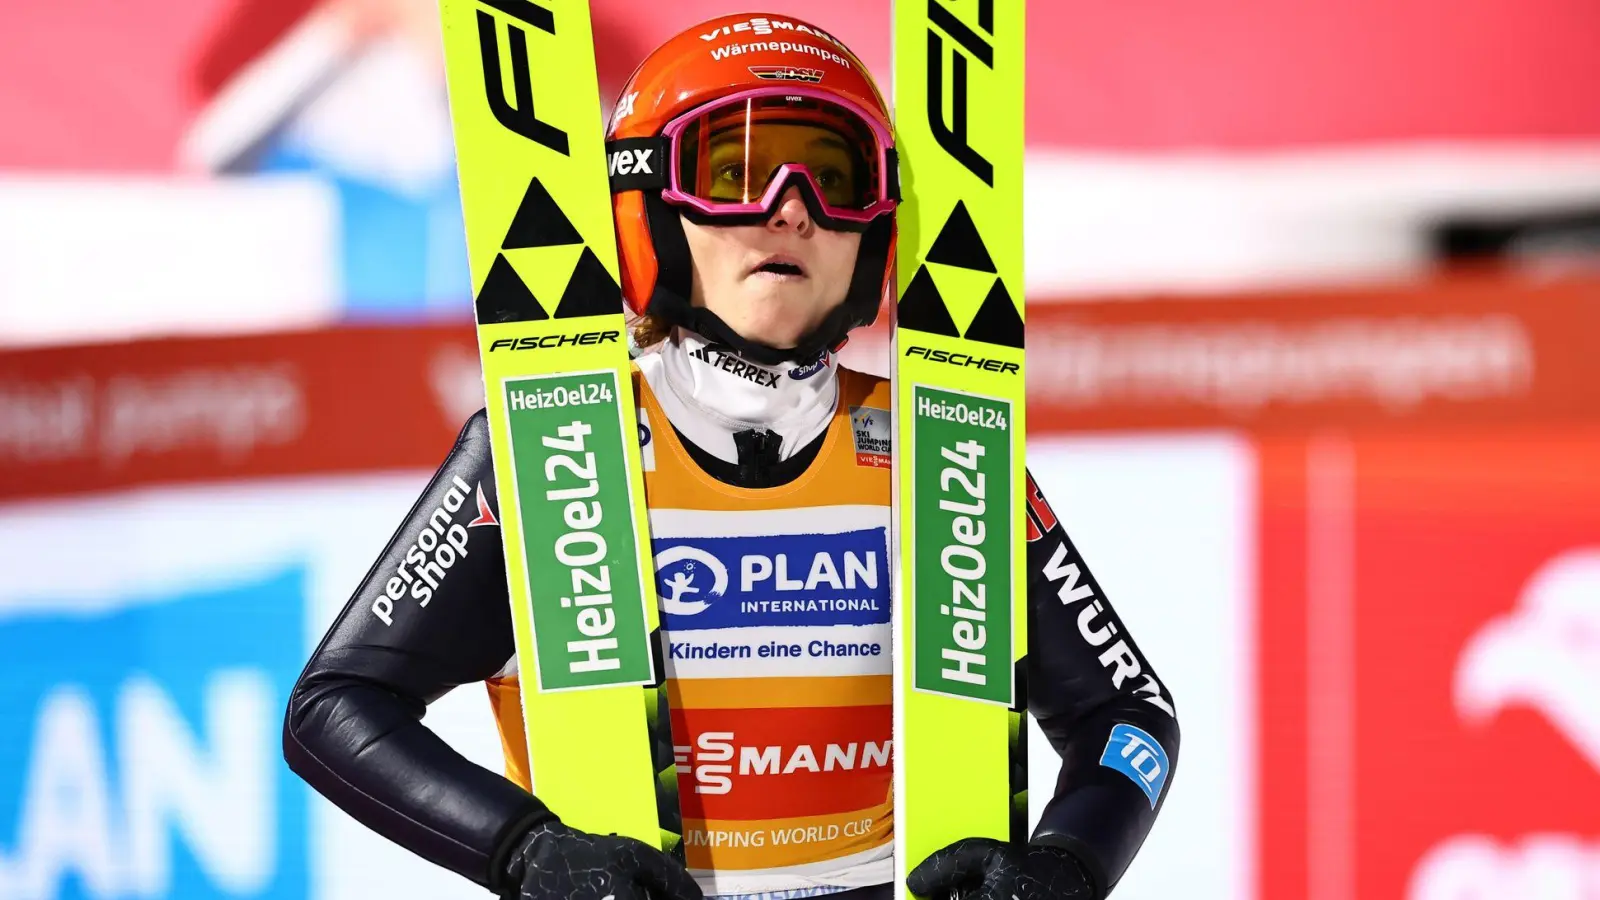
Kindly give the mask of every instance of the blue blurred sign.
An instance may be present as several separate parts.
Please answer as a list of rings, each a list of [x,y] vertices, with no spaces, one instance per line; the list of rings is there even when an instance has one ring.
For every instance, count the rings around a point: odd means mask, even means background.
[[[297,567],[252,582],[170,595],[108,598],[104,611],[27,612],[0,618],[0,842],[0,897],[35,898],[304,898],[308,892],[306,790],[280,760],[281,722],[288,691],[304,662],[305,569]]]

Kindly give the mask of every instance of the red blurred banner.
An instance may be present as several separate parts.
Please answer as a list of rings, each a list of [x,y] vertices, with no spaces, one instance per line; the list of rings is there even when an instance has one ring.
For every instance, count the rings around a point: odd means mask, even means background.
[[[1208,299],[1163,299],[1101,303],[1033,303],[1028,309],[1029,424],[1041,430],[1237,427],[1258,431],[1466,424],[1487,425],[1550,421],[1600,421],[1600,360],[1594,350],[1600,327],[1600,280],[1586,277],[1544,281],[1464,273],[1423,284],[1269,293]]]
[[[471,325],[406,328],[352,328],[229,338],[188,338],[0,353],[0,498],[66,494],[153,483],[199,481],[251,476],[437,467],[466,418],[483,404],[481,373]]]
[[[1588,897],[1593,893],[1561,893],[1557,884],[1596,886],[1600,846],[1568,860],[1525,858],[1521,848],[1530,837],[1552,837],[1573,847],[1595,834],[1600,789],[1600,426],[1393,435],[1264,441],[1260,446],[1260,896],[1339,900],[1366,898]]]

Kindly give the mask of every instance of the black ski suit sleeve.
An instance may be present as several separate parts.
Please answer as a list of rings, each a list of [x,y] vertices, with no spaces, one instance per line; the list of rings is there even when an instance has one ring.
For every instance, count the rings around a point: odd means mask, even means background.
[[[455,687],[493,677],[512,656],[514,645],[500,531],[494,520],[494,483],[486,418],[482,410],[466,423],[447,457],[318,646],[292,692],[284,721],[283,750],[288,766],[323,796],[371,829],[435,863],[495,890],[496,854],[512,835],[548,813],[540,802],[504,776],[465,759],[421,722],[426,706]]]
[[[1028,479],[1028,651],[1026,671],[1027,705],[1063,762],[1056,787],[1031,840],[1072,851],[1094,878],[1100,897],[1114,887],[1142,845],[1170,789],[1181,736],[1171,696],[1158,679],[1029,474]]]

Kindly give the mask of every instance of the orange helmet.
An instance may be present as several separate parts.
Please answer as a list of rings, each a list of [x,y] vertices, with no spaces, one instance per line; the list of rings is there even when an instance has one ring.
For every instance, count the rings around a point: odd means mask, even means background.
[[[649,314],[730,345],[756,362],[807,361],[842,346],[850,329],[873,322],[890,282],[899,187],[892,124],[881,94],[858,58],[838,40],[810,23],[777,14],[746,13],[710,19],[668,40],[641,63],[622,89],[607,128],[606,139],[624,301],[635,315]],[[780,349],[742,339],[709,310],[690,306],[692,266],[680,216],[709,225],[765,223],[789,187],[798,187],[811,216],[821,227],[863,232],[856,268],[844,303],[795,349]]]

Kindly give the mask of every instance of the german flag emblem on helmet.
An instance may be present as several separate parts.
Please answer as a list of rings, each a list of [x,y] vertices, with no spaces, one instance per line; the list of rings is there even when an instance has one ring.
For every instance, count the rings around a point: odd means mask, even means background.
[[[748,66],[749,71],[757,78],[770,81],[795,81],[815,84],[821,81],[824,74],[823,70],[779,65],[781,66]]]

